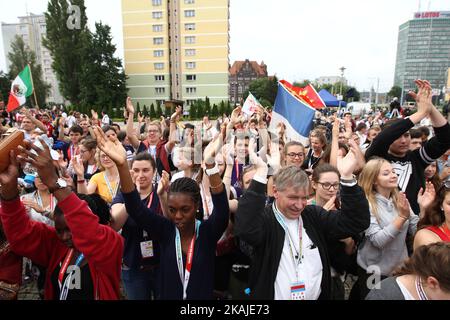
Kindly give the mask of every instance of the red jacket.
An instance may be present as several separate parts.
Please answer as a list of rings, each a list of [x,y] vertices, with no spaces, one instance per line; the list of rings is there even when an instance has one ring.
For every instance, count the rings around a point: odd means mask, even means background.
[[[96,300],[119,300],[119,289],[123,248],[123,240],[121,236],[108,226],[100,225],[98,217],[92,213],[86,202],[79,199],[73,192],[67,199],[58,203],[58,207],[63,211],[67,224],[71,232],[74,245],[79,251],[83,253],[88,263],[92,278]],[[62,243],[57,236],[55,229],[44,224],[30,220],[22,203],[18,198],[10,202],[3,201],[0,211],[0,216],[2,220],[4,231],[10,243],[12,249],[16,254],[27,257],[37,264],[47,268],[45,288],[45,300],[55,300],[53,287],[51,281],[51,275],[60,262],[65,258],[69,248]]]

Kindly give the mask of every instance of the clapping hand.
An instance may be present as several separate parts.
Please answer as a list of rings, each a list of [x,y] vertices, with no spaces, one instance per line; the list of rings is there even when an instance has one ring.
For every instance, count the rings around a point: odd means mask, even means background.
[[[397,201],[397,207],[400,216],[406,218],[407,220],[410,216],[410,205],[408,200],[404,192],[399,192],[398,198]]]
[[[417,200],[419,205],[421,209],[421,211],[423,211],[427,210],[434,200],[436,196],[436,192],[433,184],[429,181],[426,184],[425,190],[424,191],[422,187],[419,191],[419,192]]]
[[[169,174],[165,171],[163,171],[162,174],[161,178],[158,185],[157,192],[158,196],[160,197],[164,195],[168,190],[170,185],[170,178]]]
[[[126,152],[123,146],[119,140],[117,140],[114,142],[108,139],[105,134],[100,127],[96,126],[94,128],[94,134],[97,141],[98,146],[118,167],[120,166],[127,165],[127,157]]]

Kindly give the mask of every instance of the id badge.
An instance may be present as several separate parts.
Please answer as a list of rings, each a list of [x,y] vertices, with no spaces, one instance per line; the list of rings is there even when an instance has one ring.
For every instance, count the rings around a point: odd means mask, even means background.
[[[146,241],[140,243],[142,257],[145,258],[150,258],[154,256],[153,246],[153,242],[151,241]]]
[[[291,293],[291,300],[306,300],[306,290],[305,283],[302,281],[295,283],[292,284],[290,289]]]

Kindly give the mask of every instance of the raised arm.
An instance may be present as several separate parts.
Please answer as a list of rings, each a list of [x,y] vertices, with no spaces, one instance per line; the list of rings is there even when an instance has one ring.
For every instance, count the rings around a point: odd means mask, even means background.
[[[114,161],[118,169],[121,183],[121,190],[123,195],[127,212],[139,226],[147,231],[154,240],[164,240],[164,238],[171,234],[172,229],[174,226],[172,222],[165,218],[153,212],[143,204],[134,184],[128,167],[126,153],[122,145],[119,141],[114,142],[110,141],[99,127],[95,127],[94,131],[97,141],[98,147]]]
[[[137,135],[135,134],[134,127],[134,118],[135,110],[130,97],[128,97],[126,101],[126,109],[128,113],[128,117],[126,129],[127,135],[132,146],[136,149],[139,147],[140,142]]]
[[[249,154],[251,163],[255,165],[257,169],[249,188],[239,200],[238,209],[235,218],[235,235],[243,240],[252,246],[259,246],[263,241],[265,237],[264,230],[264,219],[263,214],[266,201],[266,197],[265,193],[267,186],[267,178],[268,168],[266,163],[260,158],[256,154],[250,146],[255,143],[252,138],[249,145]]]
[[[179,120],[182,114],[182,108],[179,106],[176,107],[176,112],[171,116],[170,121],[170,127],[169,140],[167,144],[166,145],[166,149],[168,153],[171,153],[174,147],[179,141],[178,142],[177,131],[177,123]]]

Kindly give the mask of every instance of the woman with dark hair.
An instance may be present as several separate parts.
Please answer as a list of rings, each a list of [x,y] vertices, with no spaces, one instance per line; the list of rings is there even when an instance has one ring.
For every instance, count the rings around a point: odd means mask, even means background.
[[[68,188],[66,182],[57,176],[57,169],[52,163],[50,152],[47,144],[43,143],[43,149],[27,143],[27,150],[21,147],[20,151],[26,154],[27,158],[19,155],[17,158],[34,166],[43,182],[58,201],[58,205],[55,211],[55,228],[30,220],[23,205],[20,200],[17,187],[18,165],[14,152],[10,154],[10,164],[7,170],[0,174],[0,182],[2,186],[0,192],[1,204],[0,215],[5,233],[10,242],[11,250],[17,254],[27,257],[36,263],[46,268],[45,299],[50,300],[119,300],[120,284],[120,275],[123,245],[121,236],[105,224],[109,222],[109,209],[106,203],[98,196],[81,196],[82,200]]]
[[[125,202],[127,212],[137,223],[149,233],[150,238],[159,241],[161,250],[160,259],[160,298],[164,300],[191,300],[213,299],[214,273],[214,262],[217,242],[227,227],[229,216],[229,207],[225,189],[219,174],[219,170],[214,163],[215,142],[220,141],[219,139],[209,145],[205,151],[204,155],[206,174],[209,178],[210,188],[214,209],[208,220],[201,222],[195,219],[196,213],[200,205],[201,198],[199,185],[191,178],[180,178],[171,184],[168,191],[168,199],[169,219],[154,214],[143,204],[134,184],[128,168],[125,151],[119,142],[115,143],[107,139],[103,132],[96,127],[95,132],[100,149],[104,152],[116,163],[120,175],[121,189]]]
[[[365,300],[450,300],[450,243],[433,243],[418,248],[399,270],[394,273],[394,276],[381,281],[380,287],[372,289]]]
[[[419,222],[418,226],[419,230],[416,234],[414,240],[414,250],[421,246],[436,242],[450,242],[450,182],[447,180],[437,192],[436,197],[429,207],[425,212],[425,214]]]

